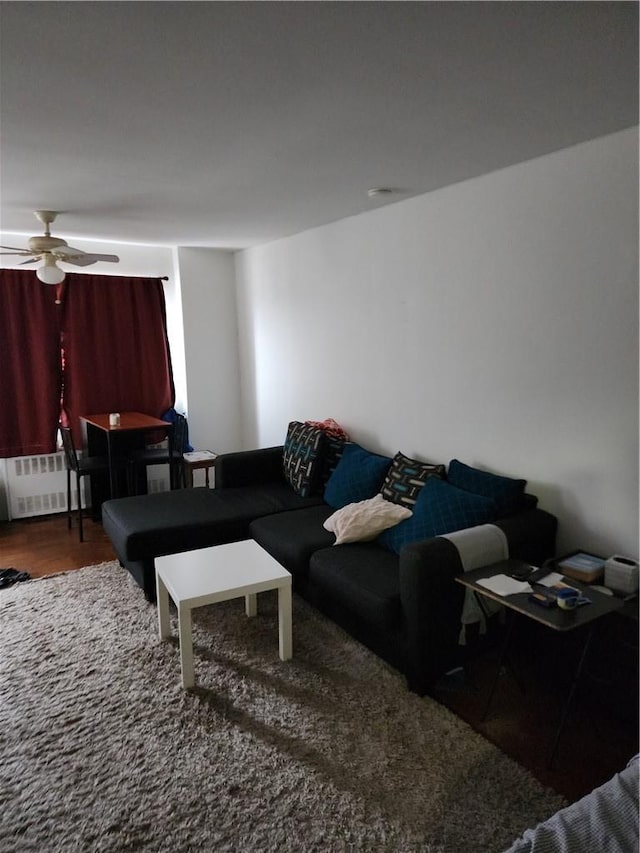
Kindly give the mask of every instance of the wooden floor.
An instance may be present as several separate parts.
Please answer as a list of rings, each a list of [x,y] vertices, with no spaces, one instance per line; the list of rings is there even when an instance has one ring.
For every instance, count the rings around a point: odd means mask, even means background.
[[[577,694],[568,717],[553,769],[547,768],[547,758],[567,692],[567,679],[546,676],[546,663],[555,657],[554,649],[539,645],[536,666],[531,666],[531,648],[519,655],[518,666],[524,693],[508,670],[501,676],[489,715],[483,723],[481,716],[497,657],[496,649],[489,646],[468,665],[465,672],[440,683],[436,698],[533,774],[540,781],[574,801],[604,782],[620,769],[638,750],[638,700],[637,621],[617,618],[607,627],[613,638],[605,632],[599,647],[601,670],[609,670],[604,680],[594,686],[588,679]],[[12,567],[27,572],[34,578],[115,559],[114,551],[100,524],[88,519],[85,525],[85,543],[80,543],[76,524],[69,532],[65,516],[49,516],[0,524],[0,568]],[[607,681],[612,672],[619,676],[617,685]]]
[[[116,559],[115,552],[100,523],[87,519],[83,520],[84,542],[80,544],[77,523],[74,515],[72,530],[68,529],[66,515],[44,516],[12,522],[0,522],[0,568],[12,567],[27,572],[34,578]]]
[[[571,679],[580,649],[576,649],[570,669],[550,674],[547,670],[555,650],[543,648],[541,637],[540,657],[532,662],[530,648],[516,655],[513,670],[507,666],[501,671],[486,719],[482,720],[491,683],[497,670],[498,648],[489,649],[468,664],[459,679],[451,678],[441,681],[435,697],[528,770],[542,783],[561,793],[571,802],[576,801],[623,769],[630,758],[638,752],[638,669],[637,622],[621,626],[613,622],[608,627],[616,636],[620,628],[633,638],[627,647],[628,636],[616,640],[624,643],[625,664],[618,669],[612,659],[608,661],[609,671],[603,675],[602,657],[608,658],[606,630],[592,645],[592,652],[569,709],[551,768],[548,762],[569,693]]]

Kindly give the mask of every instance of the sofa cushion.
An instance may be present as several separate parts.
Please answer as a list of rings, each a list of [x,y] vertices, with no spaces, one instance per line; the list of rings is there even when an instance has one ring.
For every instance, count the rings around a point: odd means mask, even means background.
[[[399,584],[399,562],[398,557],[373,543],[365,544],[356,543],[318,550],[312,556],[310,562],[309,579],[319,596],[335,601],[344,609],[356,615],[370,625],[385,629],[397,629],[401,620],[401,610]]]
[[[383,532],[377,541],[397,554],[409,542],[422,540],[493,521],[497,516],[497,508],[495,502],[488,498],[459,489],[436,477],[432,477],[425,484],[419,494],[413,509],[413,514],[410,518]]]
[[[498,475],[469,466],[456,459],[452,459],[449,464],[447,479],[454,487],[492,499],[496,504],[500,515],[506,515],[518,510],[523,504],[527,481],[523,479],[514,479]]]
[[[289,424],[283,451],[283,471],[286,480],[296,493],[302,497],[307,497],[312,494],[318,481],[319,471],[319,460],[324,438],[324,432],[318,428],[295,421]]]
[[[399,451],[395,456],[384,480],[381,491],[385,499],[410,508],[415,504],[420,491],[428,479],[433,477],[444,478],[445,469],[444,465],[421,462],[406,456]]]
[[[249,537],[249,522],[257,517],[318,504],[322,502],[319,497],[300,498],[285,482],[279,484],[223,489],[195,488],[109,500],[102,505],[103,527],[113,543],[120,558],[129,561],[142,560],[165,554],[206,547]]]
[[[320,505],[267,516],[254,520],[249,526],[250,535],[285,568],[295,576],[306,577],[308,573],[311,554],[319,549],[328,547],[332,542],[334,536],[323,528],[323,522],[332,512],[332,508],[323,503]]]
[[[384,530],[411,516],[412,512],[407,508],[385,500],[380,493],[371,498],[355,503],[348,504],[335,512],[324,521],[324,528],[336,535],[335,545],[361,541],[370,541],[374,539]]]
[[[345,445],[340,459],[325,488],[324,495],[325,502],[336,509],[373,497],[380,489],[386,473],[391,463],[391,458],[369,452],[354,442]]]

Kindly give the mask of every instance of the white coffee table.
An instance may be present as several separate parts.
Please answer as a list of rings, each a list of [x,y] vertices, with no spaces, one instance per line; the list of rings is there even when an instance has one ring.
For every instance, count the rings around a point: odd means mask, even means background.
[[[155,558],[159,636],[163,639],[170,637],[169,595],[177,607],[182,678],[182,686],[186,689],[194,686],[194,675],[191,618],[193,608],[245,596],[245,614],[250,617],[257,615],[257,593],[274,589],[278,590],[279,638],[279,655],[282,661],[292,658],[292,577],[284,568],[253,540],[247,540]]]

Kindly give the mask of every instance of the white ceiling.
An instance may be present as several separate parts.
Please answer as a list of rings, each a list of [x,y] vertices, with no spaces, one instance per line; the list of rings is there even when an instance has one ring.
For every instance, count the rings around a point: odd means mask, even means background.
[[[500,168],[638,123],[638,9],[633,2],[8,2],[0,2],[0,230],[5,233],[41,233],[32,212],[39,207],[63,211],[53,229],[59,236],[172,245],[241,248],[281,237]],[[366,189],[377,186],[394,187],[396,195],[370,200]]]

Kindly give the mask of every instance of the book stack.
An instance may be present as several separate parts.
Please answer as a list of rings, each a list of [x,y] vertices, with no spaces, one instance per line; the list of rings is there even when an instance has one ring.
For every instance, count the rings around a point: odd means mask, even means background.
[[[556,566],[558,571],[564,575],[578,581],[589,584],[603,577],[604,572],[605,559],[585,552],[575,552],[557,561]]]

